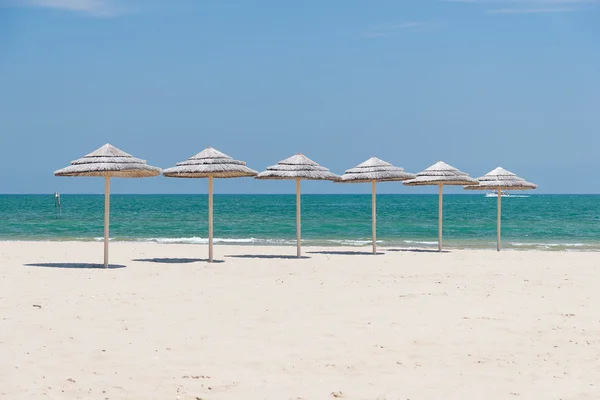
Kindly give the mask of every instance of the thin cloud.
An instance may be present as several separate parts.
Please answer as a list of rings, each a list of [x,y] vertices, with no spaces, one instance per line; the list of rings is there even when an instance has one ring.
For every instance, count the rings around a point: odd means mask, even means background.
[[[425,24],[421,22],[408,22],[406,23],[394,25],[391,26],[391,29],[409,29],[420,28],[424,26]]]
[[[580,5],[587,4],[600,3],[600,0],[444,0],[445,2],[458,3],[485,4],[485,5],[500,4],[517,4],[533,6],[552,5]]]
[[[600,3],[600,0],[442,0],[451,3],[457,3],[470,4],[482,6],[496,6],[499,8],[489,9],[484,12],[487,14],[534,14],[563,13],[581,11],[585,8],[585,5],[596,5]]]
[[[362,36],[366,38],[375,38],[388,36],[388,34],[387,33],[377,32],[366,32],[368,33],[364,33]]]
[[[69,11],[82,13],[93,16],[102,17],[116,16],[124,13],[125,9],[121,6],[116,4],[110,0],[14,0],[11,5],[16,6],[33,7],[65,10]]]
[[[385,25],[382,25],[370,27],[368,31],[361,36],[368,38],[372,38],[385,37],[391,35],[395,31],[404,30],[408,31],[417,32],[421,31],[426,25],[422,22],[405,22],[405,23]]]
[[[487,14],[532,14],[553,13],[557,13],[572,12],[577,10],[573,8],[530,8],[526,9],[520,8],[505,8],[503,9],[495,9],[486,11]]]

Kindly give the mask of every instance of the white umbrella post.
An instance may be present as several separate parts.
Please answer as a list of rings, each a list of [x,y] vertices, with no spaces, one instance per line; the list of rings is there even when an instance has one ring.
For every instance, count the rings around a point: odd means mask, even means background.
[[[376,254],[377,251],[376,246],[376,182],[374,179],[372,182],[372,240],[373,254]]]
[[[301,198],[300,191],[301,187],[300,184],[301,180],[296,178],[296,221],[297,227],[296,231],[297,247],[297,257],[301,259]]]
[[[497,192],[498,193],[497,208],[497,251],[499,252],[501,248],[501,191],[499,188]]]
[[[443,185],[439,185],[439,190],[438,211],[438,251],[441,252],[442,250],[442,242],[443,210]]]
[[[104,227],[104,268],[108,268],[109,250],[109,226],[110,204],[110,177],[107,173],[105,176],[105,194]]]
[[[209,175],[208,180],[208,220],[209,252],[209,262],[212,263],[213,261],[213,177]]]

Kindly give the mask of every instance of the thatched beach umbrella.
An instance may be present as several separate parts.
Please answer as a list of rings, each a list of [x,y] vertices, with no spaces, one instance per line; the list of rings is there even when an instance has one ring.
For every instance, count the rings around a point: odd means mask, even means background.
[[[368,160],[360,164],[353,168],[346,170],[337,182],[342,183],[372,183],[372,242],[373,254],[376,254],[376,182],[397,181],[401,181],[410,179],[414,179],[416,175],[405,172],[403,168],[397,167],[376,157],[373,157]]]
[[[410,186],[421,186],[432,185],[439,186],[438,221],[438,250],[442,252],[442,232],[443,210],[443,185],[449,185],[460,186],[477,184],[478,182],[467,174],[441,161],[418,173],[415,179],[404,181],[403,184]]]
[[[185,161],[177,163],[175,167],[170,168],[163,170],[163,175],[167,177],[180,178],[208,178],[208,227],[209,249],[209,262],[213,262],[213,178],[234,178],[256,176],[258,172],[247,167],[245,162],[236,160],[229,156],[211,147],[209,147],[201,152]]]
[[[302,154],[297,154],[293,156],[281,161],[276,165],[268,167],[267,170],[260,173],[256,176],[257,179],[270,180],[296,180],[296,221],[297,227],[296,231],[297,235],[297,257],[301,258],[301,209],[300,186],[301,180],[329,180],[336,181],[339,177]]]
[[[108,268],[109,214],[110,214],[110,177],[137,178],[150,177],[160,175],[162,169],[147,165],[145,160],[138,159],[109,144],[107,144],[80,159],[74,161],[67,167],[54,172],[54,176],[84,176],[105,177],[105,204],[104,227],[104,267]]]
[[[526,181],[513,173],[502,168],[499,167],[478,179],[480,184],[465,186],[465,189],[470,190],[493,190],[497,191],[497,251],[500,251],[501,247],[501,199],[503,190],[527,190],[536,189],[537,185]]]

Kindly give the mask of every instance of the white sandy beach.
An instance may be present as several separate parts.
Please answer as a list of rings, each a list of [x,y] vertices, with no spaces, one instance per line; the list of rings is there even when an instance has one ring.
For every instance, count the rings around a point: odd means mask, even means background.
[[[0,399],[238,399],[412,399],[600,399],[600,253],[512,251],[452,251],[445,254],[386,250],[379,256],[313,253],[317,251],[366,251],[370,248],[304,248],[307,259],[233,257],[237,255],[294,255],[294,247],[216,246],[215,257],[225,262],[212,264],[191,260],[206,257],[207,246],[137,243],[111,243],[111,263],[127,266],[110,270],[23,265],[102,262],[102,243],[0,242]]]

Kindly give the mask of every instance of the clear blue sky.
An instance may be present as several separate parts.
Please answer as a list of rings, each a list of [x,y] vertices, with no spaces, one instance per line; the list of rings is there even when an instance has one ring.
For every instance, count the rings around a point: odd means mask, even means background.
[[[600,193],[600,2],[592,0],[474,0],[454,1],[432,0],[262,0],[0,0],[0,193],[102,193],[104,184],[98,178],[56,178],[51,172],[108,142],[157,166],[167,168],[210,145],[260,170],[300,151],[338,174],[374,155],[416,173],[441,159],[477,177],[500,165],[539,185],[539,193]],[[114,193],[206,193],[206,180],[159,179],[112,180]],[[214,188],[221,193],[293,193],[294,182],[273,182],[240,179],[218,181]],[[339,185],[313,181],[304,185],[305,193],[369,193],[370,185]],[[432,192],[436,190],[408,188],[398,183],[380,184],[380,193]]]

